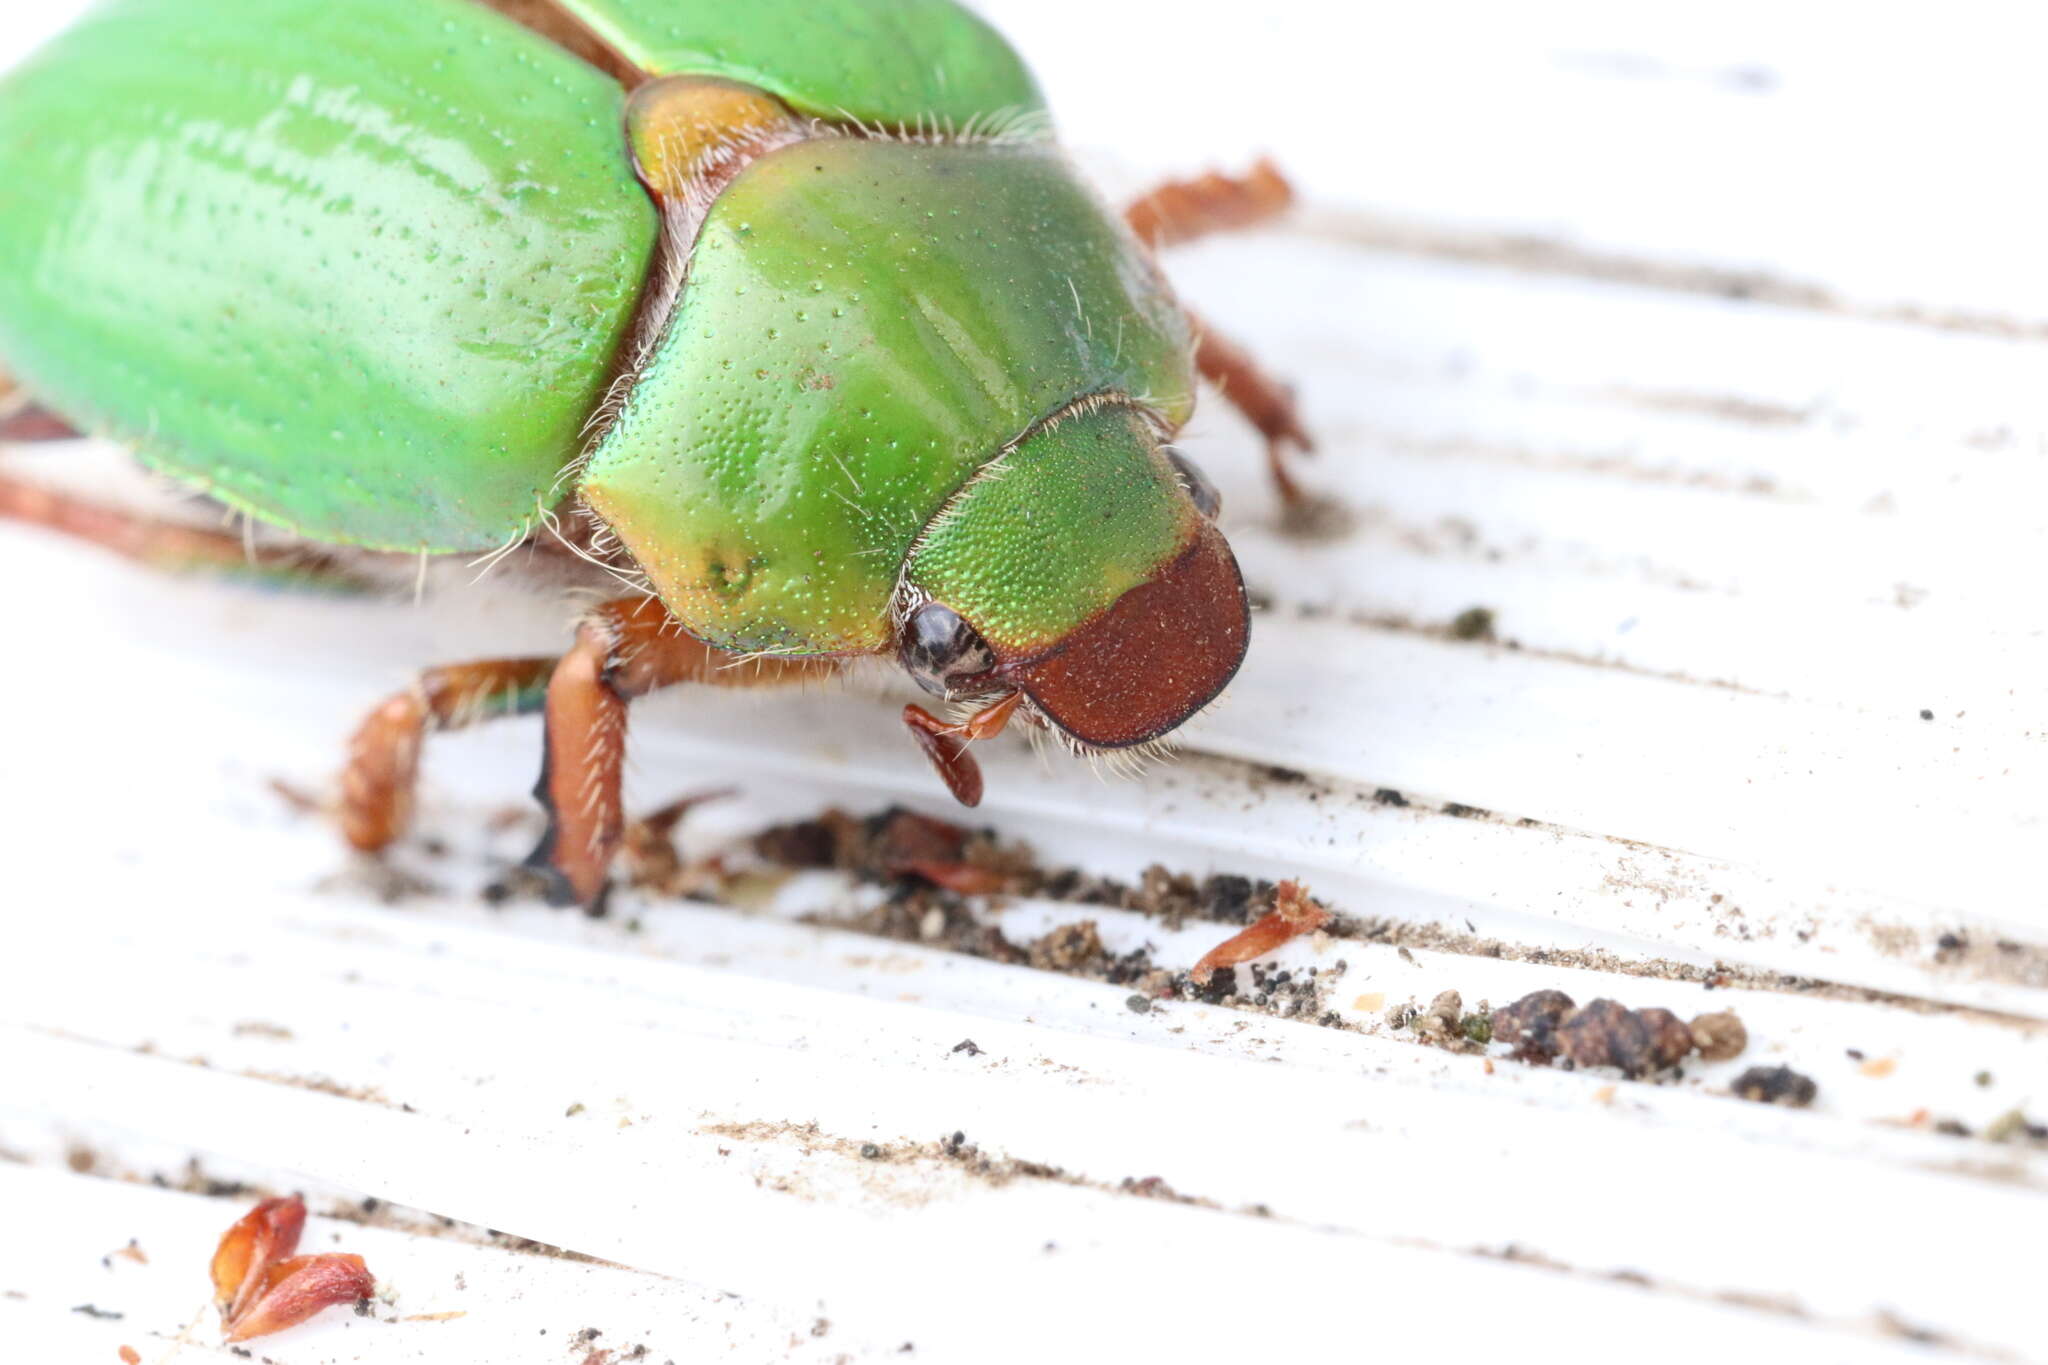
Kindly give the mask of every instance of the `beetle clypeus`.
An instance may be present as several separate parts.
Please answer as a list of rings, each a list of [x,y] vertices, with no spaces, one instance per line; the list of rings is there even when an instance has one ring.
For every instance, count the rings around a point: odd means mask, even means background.
[[[1035,81],[997,34],[945,0],[108,0],[0,84],[0,354],[37,404],[0,397],[0,435],[105,432],[234,509],[321,546],[464,555],[551,534],[645,586],[586,615],[567,655],[435,667],[375,710],[354,737],[341,787],[349,843],[374,853],[405,830],[423,734],[498,715],[544,711],[547,832],[535,856],[565,900],[596,902],[622,834],[619,783],[628,700],[680,682],[751,686],[818,677],[855,658],[890,654],[957,719],[907,706],[904,720],[956,797],[974,805],[982,780],[966,746],[1021,717],[1083,751],[1141,747],[1174,729],[1224,688],[1247,648],[1247,600],[1206,479],[1168,442],[1190,415],[1196,370],[1212,378],[1264,434],[1281,496],[1297,501],[1281,447],[1306,444],[1287,392],[1179,308],[1147,249],[1275,214],[1290,194],[1271,167],[1164,187],[1114,218],[1079,184],[1049,139]],[[243,552],[232,538],[152,523],[0,479],[0,510],[158,561],[232,560]]]

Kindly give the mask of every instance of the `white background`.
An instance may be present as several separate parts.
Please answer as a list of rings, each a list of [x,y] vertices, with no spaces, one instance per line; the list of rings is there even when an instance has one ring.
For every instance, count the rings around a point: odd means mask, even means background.
[[[357,714],[423,662],[554,648],[574,606],[437,574],[426,604],[285,596],[156,576],[29,530],[0,526],[0,848],[0,1207],[0,1324],[15,1359],[226,1359],[202,1310],[211,1240],[248,1201],[152,1189],[186,1163],[310,1192],[317,1213],[367,1195],[615,1262],[544,1259],[458,1228],[437,1236],[316,1220],[308,1243],[364,1251],[388,1296],[370,1320],[337,1313],[262,1346],[276,1361],[558,1361],[645,1343],[651,1358],[1007,1360],[1568,1352],[1588,1358],[2048,1358],[2037,1280],[2048,1156],[1933,1127],[2048,1115],[2048,896],[2041,890],[2048,321],[2038,48],[2018,6],[1553,5],[987,4],[1040,70],[1064,135],[1114,191],[1271,151],[1305,191],[1289,225],[1180,252],[1169,264],[1191,303],[1296,381],[1323,449],[1306,477],[1354,512],[1350,534],[1310,545],[1279,535],[1250,436],[1211,400],[1187,445],[1225,489],[1227,528],[1266,611],[1243,675],[1176,764],[1131,783],[991,745],[986,820],[1058,865],[1300,876],[1340,911],[1505,939],[1507,958],[1348,941],[1285,950],[1291,966],[1349,964],[1330,1002],[1356,1032],[1183,1003],[1133,1015],[1121,989],[795,923],[868,894],[818,875],[746,908],[621,900],[611,921],[479,904],[475,891],[524,836],[485,828],[532,781],[538,727],[514,722],[430,748],[423,828],[455,850],[425,867],[449,892],[392,909],[320,883],[343,864],[330,835],[267,791],[272,776],[319,788]],[[824,693],[660,697],[635,711],[635,803],[736,782],[686,828],[693,854],[826,804],[948,810],[878,699]],[[1497,1004],[1536,988],[1744,1016],[1750,1052],[1660,1086],[1445,1053],[1381,1027],[1378,1007],[1452,988]],[[1027,901],[986,912],[1016,942],[1077,918],[1185,967],[1225,930]],[[112,453],[67,446],[5,451],[9,473],[126,491]],[[1074,1178],[988,1185],[927,1151],[955,1128],[988,1153],[1057,1166]],[[1756,1107],[1726,1093],[1744,1066],[1783,1063],[1819,1082],[1812,1110]],[[55,5],[0,20],[0,63],[62,24]],[[1443,625],[1478,604],[1516,646],[1450,641]],[[1740,988],[1714,991],[1653,973],[1719,962]],[[1134,1198],[1119,1182],[1157,1175],[1200,1205]],[[1529,959],[1597,947],[1614,971]],[[100,1257],[136,1237],[150,1263]]]

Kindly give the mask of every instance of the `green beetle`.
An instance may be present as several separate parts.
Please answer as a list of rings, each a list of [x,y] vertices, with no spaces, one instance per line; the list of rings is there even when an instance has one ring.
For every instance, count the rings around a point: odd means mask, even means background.
[[[362,551],[471,555],[545,536],[569,545],[642,589],[587,615],[568,655],[439,666],[376,709],[355,737],[342,783],[342,827],[355,848],[379,851],[406,828],[422,735],[489,716],[544,710],[549,831],[536,855],[567,900],[596,902],[623,827],[618,794],[627,701],[678,681],[749,685],[818,676],[856,658],[893,655],[956,719],[908,706],[904,719],[959,800],[977,802],[982,780],[965,747],[1019,714],[1084,752],[1150,745],[1214,698],[1248,644],[1248,604],[1206,480],[1169,442],[1191,413],[1197,370],[1216,380],[1266,435],[1283,496],[1282,445],[1307,446],[1285,390],[1187,317],[1147,248],[1274,213],[1289,194],[1272,170],[1165,186],[1119,219],[1099,206],[1054,148],[1033,77],[992,29],[945,0],[106,0],[0,84],[0,358],[37,405],[12,417],[16,438],[74,427],[111,436],[227,506],[313,543]],[[236,548],[0,480],[0,511],[158,558],[230,558]]]

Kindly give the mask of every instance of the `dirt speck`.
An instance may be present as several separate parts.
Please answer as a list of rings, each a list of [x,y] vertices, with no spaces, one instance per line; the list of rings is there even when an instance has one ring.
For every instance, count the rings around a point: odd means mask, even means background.
[[[1448,627],[1448,633],[1452,639],[1460,641],[1492,641],[1495,637],[1495,614],[1490,608],[1475,605],[1466,609],[1453,618]]]
[[[1732,1087],[1733,1093],[1743,1099],[1792,1107],[1807,1107],[1817,1098],[1818,1086],[1812,1079],[1785,1066],[1769,1067],[1751,1067],[1737,1078]]]
[[[1040,968],[1068,972],[1086,971],[1096,968],[1107,958],[1094,920],[1081,920],[1058,926],[1032,943],[1027,951],[1030,965]]]

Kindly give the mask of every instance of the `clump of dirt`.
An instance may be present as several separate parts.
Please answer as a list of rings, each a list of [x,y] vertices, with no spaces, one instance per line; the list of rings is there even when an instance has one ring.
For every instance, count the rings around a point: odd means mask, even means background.
[[[1792,1107],[1808,1107],[1817,1096],[1818,1086],[1812,1079],[1785,1066],[1769,1067],[1758,1066],[1748,1069],[1737,1078],[1732,1087],[1733,1093],[1743,1099]]]
[[[1028,950],[1028,960],[1033,967],[1073,973],[1096,971],[1108,959],[1094,920],[1083,920],[1058,926],[1035,941]]]
[[[1482,606],[1472,606],[1459,613],[1449,624],[1447,632],[1452,639],[1459,641],[1492,641],[1495,637],[1495,613],[1489,608]]]
[[[889,889],[888,899],[859,915],[820,921],[886,938],[933,945],[1010,964],[1025,964],[1133,988],[1146,998],[1200,1001],[1342,1026],[1339,1015],[1323,1007],[1318,977],[1335,978],[1347,965],[1293,972],[1260,964],[1216,967],[1199,983],[1187,972],[1161,969],[1143,947],[1118,955],[1105,949],[1093,920],[1059,926],[1023,948],[974,915],[969,897],[991,890],[1138,912],[1176,929],[1191,920],[1250,925],[1275,903],[1276,883],[1224,873],[1199,879],[1155,864],[1145,869],[1136,885],[1066,869],[1048,872],[1037,865],[1027,845],[1002,841],[990,830],[969,830],[892,806],[864,820],[833,808],[817,818],[773,827],[754,837],[751,852],[767,862],[790,868],[833,868]]]
[[[1730,1010],[1697,1015],[1689,1025],[1693,1043],[1703,1060],[1718,1061],[1731,1059],[1745,1050],[1748,1040],[1746,1028],[1738,1016]]]
[[[1612,1066],[1634,1079],[1674,1069],[1697,1047],[1712,1060],[1737,1055],[1747,1043],[1746,1030],[1731,1011],[1702,1016],[1690,1026],[1664,1008],[1630,1009],[1612,1000],[1599,999],[1579,1008],[1564,992],[1545,990],[1531,993],[1491,1014],[1492,1038],[1511,1045],[1513,1058],[1541,1065],[1561,1059],[1573,1068]]]
[[[1574,1007],[1571,997],[1560,991],[1542,989],[1494,1011],[1491,1019],[1493,1040],[1511,1045],[1513,1058],[1538,1064],[1547,1064],[1555,1058],[1559,1050],[1556,1034],[1558,1026]]]
[[[1566,1016],[1556,1028],[1562,1054],[1578,1068],[1614,1066],[1632,1079],[1674,1068],[1694,1049],[1691,1030],[1668,1009],[1654,1008],[1631,1010],[1612,1000],[1599,999]]]
[[[754,838],[754,853],[770,862],[793,868],[832,867],[870,880],[892,882],[914,879],[969,895],[1006,891],[1030,894],[1037,877],[1037,865],[1027,845],[1002,843],[990,829],[972,830],[893,806],[863,820],[833,807],[816,819],[771,827]]]

